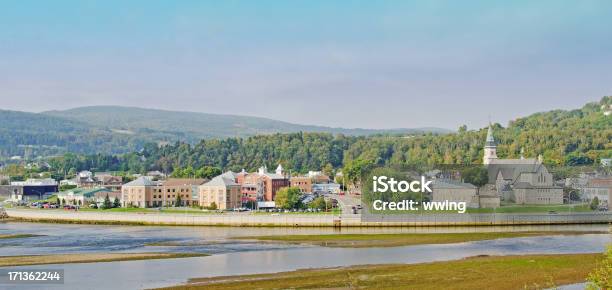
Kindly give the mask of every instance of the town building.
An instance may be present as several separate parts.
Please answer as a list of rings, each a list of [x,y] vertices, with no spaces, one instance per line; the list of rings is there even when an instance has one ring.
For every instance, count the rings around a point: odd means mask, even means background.
[[[89,205],[91,203],[96,203],[96,195],[105,195],[114,193],[110,190],[102,187],[97,188],[86,189],[84,188],[76,188],[60,192],[57,194],[57,198],[60,204],[76,205],[81,206]],[[113,201],[113,199],[110,200]]]
[[[528,159],[523,157],[521,153],[521,159],[498,159],[496,152],[496,144],[493,135],[492,126],[489,126],[486,139],[484,150],[483,162],[487,167],[490,184],[494,184],[496,189],[502,200],[512,203],[521,204],[563,204],[563,188],[554,184],[553,175],[549,173],[540,156],[536,159]]]
[[[338,194],[341,192],[341,188],[340,184],[334,183],[318,183],[312,185],[312,192],[315,193],[323,193]]]
[[[468,208],[479,208],[480,206],[477,193],[477,187],[471,184],[447,179],[436,179],[432,185],[432,194],[431,199],[435,202],[443,202],[448,200],[450,202],[465,202]]]
[[[196,205],[199,203],[198,194],[199,190],[198,187],[206,182],[206,179],[171,178],[158,183],[157,190],[153,192],[152,202],[154,207],[163,206],[187,206]],[[180,200],[180,204],[176,203]]]
[[[450,202],[465,202],[468,208],[496,208],[500,206],[500,198],[497,193],[486,186],[479,188],[469,183],[465,183],[460,181],[449,179],[437,179],[433,182],[432,189],[431,200],[435,202],[443,202],[448,200]]]
[[[301,176],[291,176],[290,181],[290,186],[293,187],[299,188],[300,192],[308,194],[316,192],[332,192],[329,190],[336,190],[334,185],[326,186],[331,183],[331,179],[326,175],[319,171],[309,171],[307,175]]]
[[[311,177],[307,176],[292,176],[290,179],[290,187],[294,187],[299,189],[302,194],[307,193],[309,194],[313,192],[312,185],[313,185],[313,181]]]
[[[172,178],[162,181],[155,181],[142,176],[131,182],[127,183],[122,186],[122,200],[123,206],[148,207],[177,206],[189,206],[198,204],[198,187],[206,181],[205,179],[192,179]],[[176,203],[180,201],[180,205]]]
[[[216,207],[217,209],[224,210],[238,208],[242,207],[241,192],[241,186],[232,179],[227,176],[220,175],[200,186],[199,187],[199,205],[205,207]]]
[[[162,193],[156,191],[161,190],[160,185],[159,181],[153,181],[142,176],[132,181],[127,183],[122,186],[122,207],[139,207],[143,208],[148,207],[154,207],[153,199],[154,191],[156,198]]]
[[[591,202],[596,196],[599,202],[610,207],[610,199],[609,199],[612,194],[612,177],[607,177],[605,178],[598,178],[590,179],[585,186],[581,188],[581,199],[587,202]]]
[[[277,191],[284,187],[291,186],[288,178],[285,174],[281,165],[278,166],[274,173],[268,173],[266,165],[260,167],[257,172],[245,174],[243,177],[238,176],[242,181],[242,186],[246,188],[242,192],[248,200],[267,201],[273,201]]]
[[[123,182],[123,177],[110,174],[111,173],[96,173],[94,177],[97,182],[99,187],[100,186],[106,188],[112,191],[121,191],[121,189]]]
[[[45,199],[58,192],[59,187],[57,181],[51,178],[44,178],[42,179],[28,179],[25,181],[11,182],[11,190],[12,188],[11,198],[12,200],[19,201],[40,200]]]

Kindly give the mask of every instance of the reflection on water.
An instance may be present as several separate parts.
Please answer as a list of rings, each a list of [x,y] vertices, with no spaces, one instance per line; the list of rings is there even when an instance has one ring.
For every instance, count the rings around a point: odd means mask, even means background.
[[[228,237],[256,235],[317,234],[334,233],[334,229],[326,228],[240,228],[218,227],[151,227],[72,225],[21,223],[0,224],[0,234],[15,233],[37,233],[49,236],[24,239],[0,241],[0,255],[11,255],[103,251],[192,251],[215,253],[211,256],[179,259],[134,261],[82,264],[49,265],[17,267],[23,269],[65,269],[66,278],[64,287],[75,289],[99,289],[112,288],[123,289],[148,288],[180,284],[190,278],[277,272],[306,268],[329,267],[363,264],[398,263],[414,263],[457,259],[477,255],[503,255],[553,253],[579,253],[602,252],[606,244],[612,241],[610,234],[595,234],[576,236],[552,236],[505,239],[442,245],[424,245],[389,248],[362,248],[358,249],[340,248],[306,247],[243,242],[227,240]],[[344,229],[339,233],[422,232],[553,230],[583,230],[604,231],[609,229],[606,225],[581,226],[442,228],[394,228]],[[146,247],[145,244],[166,241],[190,242],[199,244],[187,247]],[[41,288],[50,289],[49,284]]]

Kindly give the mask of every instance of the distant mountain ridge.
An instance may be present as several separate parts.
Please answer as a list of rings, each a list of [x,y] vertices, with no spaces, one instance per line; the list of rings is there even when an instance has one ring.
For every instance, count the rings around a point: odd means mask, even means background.
[[[0,156],[22,155],[26,153],[37,155],[45,155],[60,154],[64,152],[87,153],[123,153],[139,149],[147,142],[165,143],[179,141],[195,143],[203,139],[234,137],[244,137],[262,134],[300,132],[322,132],[357,136],[379,134],[415,134],[427,132],[447,133],[452,131],[438,128],[392,129],[351,129],[297,124],[258,117],[174,111],[115,106],[90,106],[36,113],[0,110]],[[23,149],[28,147],[32,148],[27,152]]]
[[[196,142],[202,139],[212,138],[237,137],[251,136],[261,134],[300,132],[316,132],[339,133],[350,135],[368,135],[382,133],[420,133],[424,132],[447,133],[452,131],[446,129],[436,128],[363,129],[359,128],[350,129],[344,128],[296,124],[267,118],[235,115],[230,115],[168,110],[115,106],[92,106],[88,107],[81,107],[59,111],[48,111],[41,114],[61,117],[72,120],[86,123],[96,126],[102,125],[110,129],[129,130],[154,130],[167,133],[179,132],[190,142]]]

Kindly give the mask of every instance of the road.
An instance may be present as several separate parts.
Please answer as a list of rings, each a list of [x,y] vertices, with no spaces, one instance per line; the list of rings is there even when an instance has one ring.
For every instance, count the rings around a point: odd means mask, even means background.
[[[327,194],[328,197],[338,200],[339,206],[340,206],[342,210],[342,214],[352,214],[352,206],[356,206],[361,204],[361,201],[359,197],[357,197],[350,195],[349,195]]]

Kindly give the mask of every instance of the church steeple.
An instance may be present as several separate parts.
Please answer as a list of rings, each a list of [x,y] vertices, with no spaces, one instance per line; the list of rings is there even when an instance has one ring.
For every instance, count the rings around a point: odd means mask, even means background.
[[[493,135],[493,127],[491,123],[489,123],[489,125],[485,144],[484,149],[483,164],[486,165],[490,164],[492,161],[497,159],[496,150],[496,144]]]

